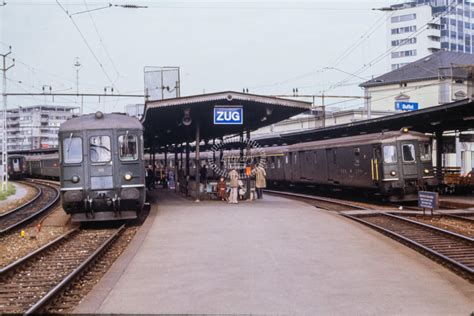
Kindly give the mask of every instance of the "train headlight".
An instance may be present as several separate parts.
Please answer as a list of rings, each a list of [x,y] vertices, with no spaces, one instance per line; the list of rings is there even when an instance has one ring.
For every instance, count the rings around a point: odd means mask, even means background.
[[[392,176],[396,176],[396,172],[395,171],[391,171],[390,174]]]
[[[79,176],[75,175],[71,178],[71,182],[74,183],[78,183],[80,180]]]
[[[131,173],[127,173],[124,175],[124,178],[126,181],[130,181],[132,178],[132,174]]]
[[[430,170],[428,169],[424,169],[424,173],[427,174],[429,174]]]

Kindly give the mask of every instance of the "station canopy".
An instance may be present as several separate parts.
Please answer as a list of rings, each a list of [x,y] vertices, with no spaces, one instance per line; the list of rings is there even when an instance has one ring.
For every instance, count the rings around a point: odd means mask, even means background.
[[[200,140],[208,140],[217,139],[229,135],[237,135],[243,132],[255,130],[281,121],[311,109],[311,103],[300,101],[229,91],[216,93],[206,94],[147,102],[142,122],[144,127],[145,146],[156,153],[167,146],[181,144],[188,142],[194,142],[196,138],[196,125],[199,125]],[[214,124],[214,108],[242,108],[242,124]]]
[[[435,133],[451,131],[467,131],[474,128],[474,102],[467,99],[456,102],[430,107],[424,109],[396,114],[377,118],[332,126],[329,127],[281,134],[276,134],[269,136],[255,139],[259,144],[270,146],[274,145],[291,144],[303,142],[350,136],[399,130],[406,127],[411,130],[426,133]]]

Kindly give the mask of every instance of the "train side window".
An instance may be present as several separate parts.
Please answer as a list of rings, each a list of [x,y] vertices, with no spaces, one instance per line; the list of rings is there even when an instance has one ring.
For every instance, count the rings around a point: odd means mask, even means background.
[[[420,159],[423,161],[427,161],[431,160],[431,147],[430,143],[421,143],[419,144],[420,150]]]
[[[354,148],[354,154],[355,156],[359,156],[360,154],[360,148],[356,147],[358,148]]]
[[[297,154],[296,151],[293,155],[293,164],[297,164]]]
[[[111,145],[109,136],[91,136],[89,146],[90,158],[92,162],[107,162],[111,160]]]
[[[288,164],[289,162],[289,157],[287,156],[285,156],[285,163]]]
[[[125,161],[134,161],[138,159],[138,144],[137,137],[136,135],[132,135],[124,134],[126,135],[121,135],[118,137],[119,155],[120,160]]]
[[[393,145],[386,145],[388,146],[383,146],[383,150],[384,160],[385,163],[396,163],[397,161],[397,156],[396,147]]]
[[[278,169],[281,168],[281,160],[279,156],[277,159],[277,167]]]
[[[71,132],[71,136],[63,139],[62,146],[62,154],[64,161],[64,163],[81,163],[83,155],[82,150],[82,138],[78,137],[72,137],[72,133]]]
[[[403,144],[402,147],[403,158],[404,162],[414,162],[415,160],[415,148],[413,144]]]

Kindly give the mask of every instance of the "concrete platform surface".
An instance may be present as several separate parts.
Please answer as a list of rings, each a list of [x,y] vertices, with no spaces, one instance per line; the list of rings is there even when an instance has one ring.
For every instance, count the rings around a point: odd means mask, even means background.
[[[130,245],[101,281],[76,309],[74,313],[102,313],[279,314],[436,314],[441,315],[452,314],[467,315],[474,311],[474,286],[438,264],[410,249],[366,227],[335,214],[316,209],[304,203],[266,195],[263,200],[235,205],[215,201],[197,203],[185,200],[171,193],[160,193],[160,197],[152,209],[150,217]]]
[[[469,209],[474,210],[474,195],[470,194],[470,195],[457,196],[453,196],[445,195],[439,197],[440,208],[441,207],[452,207]]]

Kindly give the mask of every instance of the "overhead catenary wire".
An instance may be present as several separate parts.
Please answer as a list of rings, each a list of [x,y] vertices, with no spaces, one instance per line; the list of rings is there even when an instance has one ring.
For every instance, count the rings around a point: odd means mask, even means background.
[[[446,10],[441,14],[432,18],[432,19],[423,25],[420,29],[413,32],[409,34],[406,38],[401,40],[407,40],[416,36],[422,33],[428,29],[429,24],[432,24],[435,20],[439,20],[443,17],[449,14],[456,9],[458,5],[463,2],[457,2],[458,0],[453,0],[448,6]],[[361,67],[353,73],[357,75],[370,68],[385,58],[390,53],[398,48],[398,46],[394,46],[370,61],[369,63]],[[333,89],[339,87],[341,83],[345,83],[352,76],[349,76],[330,87]],[[456,5],[453,8],[452,5],[457,1]]]
[[[70,15],[68,12],[59,1],[60,0],[56,0],[56,2],[64,12],[69,18],[80,35],[82,39],[86,45],[88,49],[93,56],[102,71],[107,78],[111,85],[114,86],[113,82],[111,78],[105,69],[102,63],[88,42],[86,38],[81,30],[75,21]]]
[[[99,43],[100,43],[110,62],[116,74],[116,77],[113,83],[115,84],[120,75],[120,74],[108,50],[100,34],[92,14],[90,9],[89,8],[86,0],[84,0],[84,4],[87,10],[88,10],[88,14],[90,18],[96,33],[99,39]]]

